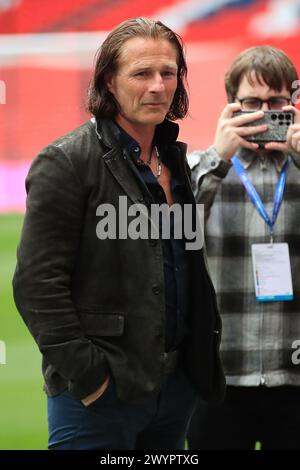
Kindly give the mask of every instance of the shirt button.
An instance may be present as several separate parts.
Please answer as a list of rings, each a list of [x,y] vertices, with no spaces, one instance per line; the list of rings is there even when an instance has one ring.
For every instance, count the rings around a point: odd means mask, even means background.
[[[160,292],[160,287],[158,285],[154,285],[152,288],[152,292],[156,295],[158,295]]]
[[[139,147],[135,147],[134,150],[135,153],[137,153],[141,150],[140,149]]]

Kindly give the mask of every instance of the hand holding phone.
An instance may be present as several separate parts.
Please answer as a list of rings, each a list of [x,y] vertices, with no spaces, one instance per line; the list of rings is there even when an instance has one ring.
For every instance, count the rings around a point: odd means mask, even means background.
[[[230,161],[233,155],[242,147],[254,151],[256,151],[259,147],[258,143],[246,140],[247,136],[267,131],[267,127],[265,124],[261,125],[256,124],[258,119],[263,119],[265,113],[261,110],[251,113],[242,113],[235,118],[232,113],[241,111],[241,106],[237,103],[228,103],[223,110],[218,120],[214,139],[213,143],[213,147],[221,158],[224,160]]]

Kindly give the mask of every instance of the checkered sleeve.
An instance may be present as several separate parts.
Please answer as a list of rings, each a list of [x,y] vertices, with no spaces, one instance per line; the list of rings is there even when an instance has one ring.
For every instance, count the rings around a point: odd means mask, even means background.
[[[300,153],[296,152],[292,151],[294,152],[290,152],[290,154],[295,164],[299,169],[300,167]]]
[[[212,146],[204,151],[195,151],[188,155],[188,162],[191,169],[192,177],[192,186],[195,197],[198,203],[201,203],[205,205],[205,218],[207,219],[216,194],[219,186],[231,167],[232,167],[232,163],[221,159],[216,150]]]

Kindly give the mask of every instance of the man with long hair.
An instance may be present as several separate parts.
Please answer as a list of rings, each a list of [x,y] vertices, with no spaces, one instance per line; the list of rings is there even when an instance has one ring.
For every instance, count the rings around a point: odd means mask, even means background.
[[[193,224],[197,219],[196,206],[190,184],[185,145],[177,142],[178,125],[171,121],[184,118],[189,108],[185,86],[187,70],[181,39],[162,23],[144,18],[136,18],[122,23],[110,33],[99,50],[89,92],[88,107],[93,119],[44,149],[34,161],[26,181],[27,207],[14,280],[14,294],[17,307],[42,352],[45,389],[48,396],[49,449],[183,449],[188,423],[198,396],[211,400],[220,400],[224,392],[224,379],[218,353],[221,329],[214,291],[206,269],[201,246],[189,251],[184,237],[162,237],[164,216],[156,223],[147,212],[153,206],[191,206]],[[136,236],[131,232],[137,208],[140,212],[143,230],[150,226],[158,236]]]

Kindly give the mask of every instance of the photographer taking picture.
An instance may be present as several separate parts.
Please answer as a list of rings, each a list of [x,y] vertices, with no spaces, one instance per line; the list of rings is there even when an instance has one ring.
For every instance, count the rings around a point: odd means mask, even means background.
[[[284,52],[269,46],[258,46],[243,51],[234,61],[225,77],[228,102],[219,119],[213,145],[208,150],[194,152],[189,158],[192,171],[193,187],[197,202],[205,204],[205,237],[210,270],[216,289],[223,326],[221,353],[228,386],[225,401],[221,406],[212,406],[201,403],[193,419],[189,434],[190,449],[255,449],[255,441],[260,441],[263,449],[299,449],[298,429],[300,424],[300,366],[292,362],[293,342],[300,337],[300,247],[298,241],[299,230],[300,178],[300,113],[292,104],[295,81],[299,78],[294,65]],[[295,122],[288,127],[285,143],[273,140],[262,143],[254,142],[268,130],[268,125],[256,121],[263,119],[265,111],[282,111],[283,118],[292,111]],[[232,115],[237,111],[252,111],[236,116]]]

